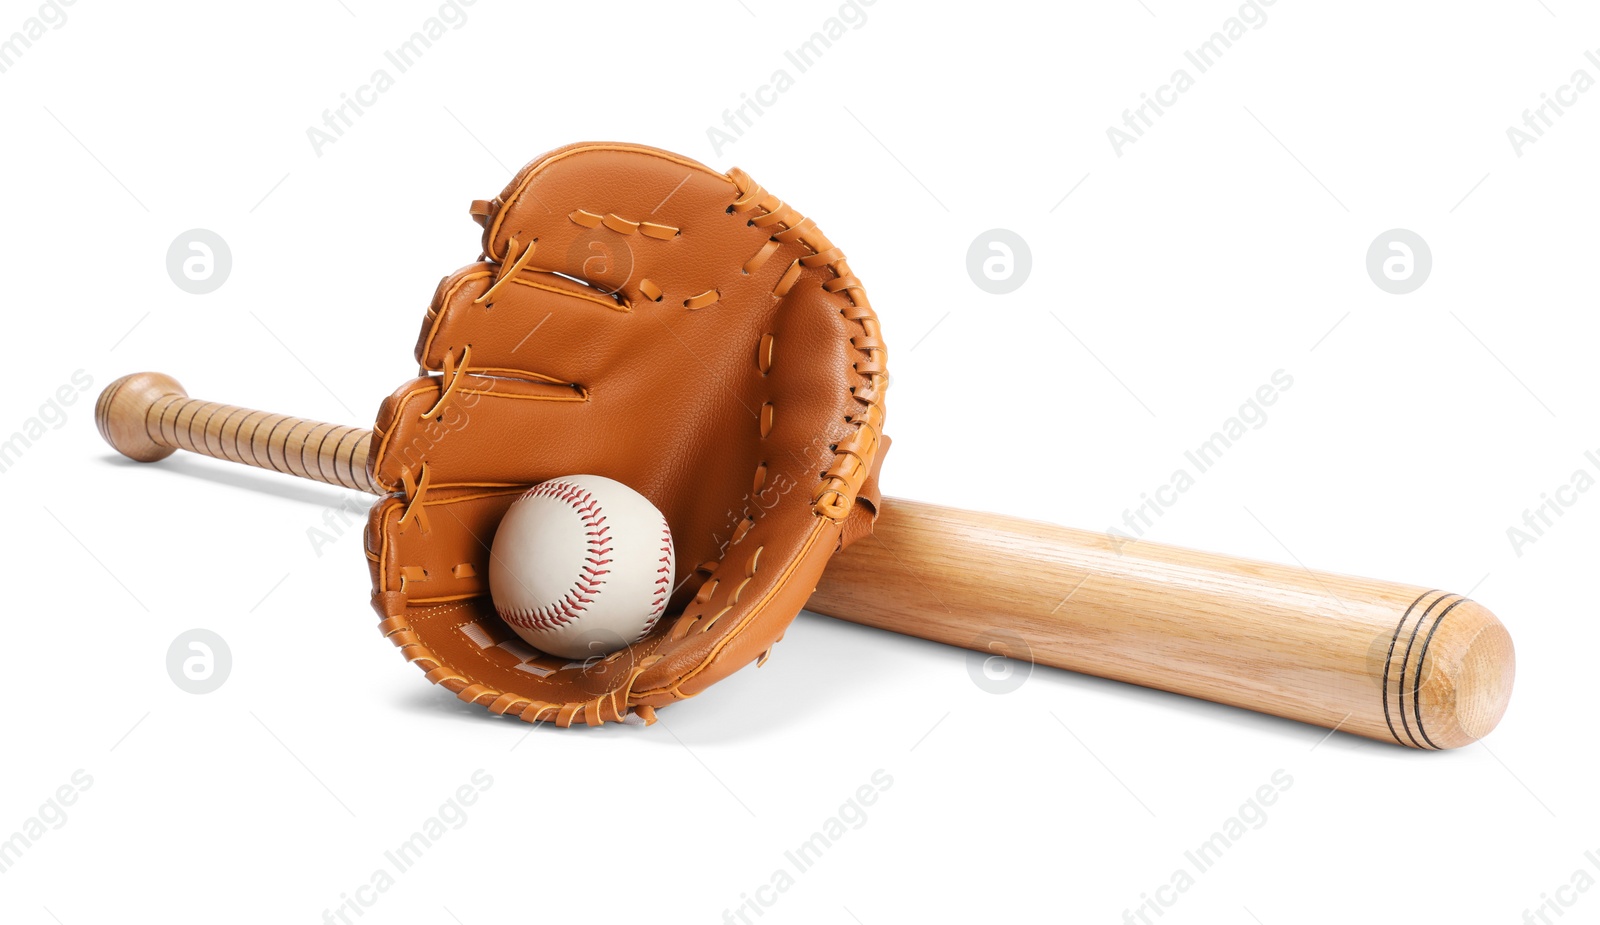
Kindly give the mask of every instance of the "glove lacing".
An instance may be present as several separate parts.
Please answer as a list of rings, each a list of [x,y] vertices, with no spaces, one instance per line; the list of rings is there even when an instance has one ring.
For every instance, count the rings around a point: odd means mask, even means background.
[[[812,503],[815,513],[838,521],[848,515],[858,492],[870,471],[868,463],[876,451],[884,415],[882,401],[887,382],[884,347],[877,318],[858,278],[851,272],[844,254],[817,227],[814,222],[763,189],[744,171],[735,167],[727,174],[741,193],[727,209],[728,214],[753,213],[746,221],[751,227],[777,229],[743,266],[744,273],[755,272],[784,244],[796,243],[812,252],[794,260],[777,281],[773,291],[774,298],[786,297],[800,277],[802,269],[826,267],[834,276],[821,285],[829,293],[844,292],[852,304],[840,312],[862,330],[849,340],[860,356],[851,368],[866,378],[866,385],[850,388],[854,399],[863,406],[862,412],[845,417],[856,429],[851,435],[830,448],[837,454],[831,466],[824,473]]]

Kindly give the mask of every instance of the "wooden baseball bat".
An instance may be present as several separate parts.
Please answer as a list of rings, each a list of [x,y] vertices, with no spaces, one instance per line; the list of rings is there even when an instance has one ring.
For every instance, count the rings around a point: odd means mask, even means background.
[[[1493,730],[1507,707],[1514,678],[1514,646],[1495,615],[1461,595],[1132,541],[1052,525],[885,498],[873,533],[835,557],[806,607],[822,614],[917,637],[1215,701],[1420,749],[1445,749],[1469,744]],[[155,461],[182,449],[376,494],[368,469],[369,431],[190,399],[176,381],[158,373],[138,373],[110,383],[96,403],[96,426],[114,448],[135,460]]]

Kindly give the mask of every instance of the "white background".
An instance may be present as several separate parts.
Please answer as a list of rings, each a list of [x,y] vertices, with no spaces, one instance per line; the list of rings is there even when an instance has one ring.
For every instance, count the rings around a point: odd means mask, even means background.
[[[1239,9],[1234,3],[934,4],[879,0],[803,75],[784,57],[839,11],[836,2],[529,4],[481,0],[320,157],[306,135],[440,7],[420,0],[132,4],[80,0],[0,76],[10,386],[0,433],[21,429],[80,368],[94,383],[3,475],[8,606],[0,839],[21,828],[81,768],[93,784],[0,878],[0,919],[78,925],[148,914],[169,922],[322,922],[480,768],[494,781],[453,828],[354,921],[480,924],[506,920],[738,921],[737,909],[759,922],[1121,921],[1280,768],[1294,783],[1161,922],[1521,921],[1600,852],[1593,774],[1594,572],[1600,493],[1585,494],[1519,556],[1506,530],[1594,462],[1596,166],[1600,92],[1588,92],[1518,157],[1505,132],[1600,50],[1600,16],[1573,0],[1493,4],[1279,3],[1119,158],[1105,133]],[[317,554],[306,532],[352,494],[191,457],[143,467],[117,459],[94,432],[91,398],[117,375],[144,368],[174,373],[195,395],[359,425],[413,368],[414,332],[437,279],[478,255],[467,202],[495,195],[516,166],[555,146],[583,139],[639,140],[752,174],[825,227],[869,286],[891,347],[889,493],[1105,530],[1278,370],[1294,379],[1269,416],[1157,522],[1147,539],[1472,593],[1507,622],[1519,650],[1518,694],[1488,745],[1427,754],[1125,685],[1040,668],[1014,694],[989,694],[970,678],[966,652],[803,615],[763,669],[744,671],[649,727],[559,731],[489,716],[430,686],[376,633],[357,527]],[[1432,245],[1433,275],[1409,296],[1381,292],[1364,269],[1368,244],[1391,227],[1414,230]],[[880,769],[893,781],[854,827],[784,893],[766,889],[776,868]],[[213,229],[232,246],[232,276],[209,296],[180,292],[164,268],[169,243],[189,228]],[[224,636],[233,673],[215,694],[184,694],[166,674],[167,645],[195,626]],[[1008,296],[980,292],[965,271],[969,243],[998,226],[1030,243],[1032,275]],[[720,152],[706,132],[781,67],[795,85]],[[1600,893],[1566,890],[1568,922],[1600,917]],[[38,13],[35,1],[0,3],[0,37]]]

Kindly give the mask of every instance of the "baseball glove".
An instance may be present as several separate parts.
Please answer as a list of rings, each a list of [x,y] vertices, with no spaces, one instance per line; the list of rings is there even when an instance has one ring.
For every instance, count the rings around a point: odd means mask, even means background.
[[[371,510],[366,546],[382,630],[431,681],[493,711],[557,724],[654,721],[654,708],[694,695],[769,651],[808,598],[833,552],[868,531],[877,506],[876,470],[884,451],[885,352],[877,318],[843,254],[814,224],[736,168],[726,175],[677,155],[637,145],[589,142],[557,149],[522,168],[496,200],[473,202],[470,214],[483,226],[482,258],[440,281],[414,351],[422,373],[385,399],[373,431],[372,476],[387,494]],[[530,485],[572,474],[596,474],[619,480],[645,495],[669,521],[676,552],[665,615],[640,639],[609,655],[576,662],[534,651],[497,617],[488,592],[490,545],[504,511]]]

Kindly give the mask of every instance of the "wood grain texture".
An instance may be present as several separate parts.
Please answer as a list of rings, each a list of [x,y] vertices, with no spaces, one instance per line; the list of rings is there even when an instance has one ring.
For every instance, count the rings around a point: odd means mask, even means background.
[[[104,439],[120,452],[138,461],[156,461],[179,449],[366,492],[378,493],[367,467],[371,433],[364,429],[318,422],[189,398],[177,381],[158,373],[135,373],[116,380],[105,388],[96,404],[96,423]]]
[[[1487,735],[1504,713],[1513,684],[1514,658],[1510,636],[1490,611],[1462,597],[1420,587],[1328,574],[1118,538],[1023,520],[887,498],[873,533],[835,557],[807,609],[892,631],[1251,709],[1417,748],[1455,748]]]
[[[806,607],[819,613],[886,630],[1219,702],[1422,749],[1455,748],[1477,740],[1494,728],[1507,708],[1515,673],[1511,637],[1491,612],[1459,595],[1413,586],[1329,574],[1122,539],[1042,523],[884,498],[874,532],[835,557]],[[111,382],[96,404],[96,422],[106,440],[130,458],[152,462],[180,449],[377,494],[368,467],[370,431],[190,399],[176,381],[157,373],[139,373]]]

